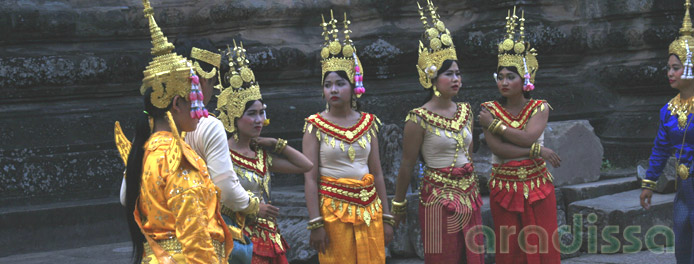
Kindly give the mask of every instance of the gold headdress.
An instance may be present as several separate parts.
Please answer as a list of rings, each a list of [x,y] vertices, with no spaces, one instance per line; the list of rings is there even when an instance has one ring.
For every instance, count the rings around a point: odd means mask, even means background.
[[[219,118],[223,123],[226,131],[233,134],[236,130],[234,123],[235,118],[240,118],[243,114],[244,109],[247,102],[262,99],[259,86],[255,79],[254,73],[249,66],[249,62],[246,57],[246,51],[243,47],[242,41],[238,47],[234,41],[234,45],[233,52],[228,46],[226,55],[228,56],[229,70],[224,76],[225,80],[231,85],[225,88],[221,82],[214,87],[222,91],[218,98],[217,109],[221,112]]]
[[[690,16],[689,9],[691,5],[689,0],[685,0],[685,15],[683,21],[682,26],[679,31],[680,35],[677,39],[670,44],[669,49],[669,54],[676,54],[683,63],[685,67],[685,71],[681,78],[684,79],[694,79],[694,74],[692,74],[692,59],[691,61],[692,54],[691,50],[694,49],[694,39],[693,35],[694,31],[692,28],[692,22]]]
[[[498,46],[498,67],[516,67],[519,73],[523,73],[523,77],[525,78],[524,91],[530,91],[534,89],[534,84],[535,78],[539,65],[536,57],[537,53],[535,49],[530,47],[530,43],[525,41],[524,29],[524,10],[520,19],[516,15],[516,7],[514,6],[513,14],[509,11],[506,20],[506,37]],[[517,21],[520,21],[520,33],[519,31],[520,38],[516,39],[515,29],[517,25]]]
[[[420,84],[426,89],[433,88],[432,79],[436,77],[436,73],[441,67],[444,61],[449,60],[457,60],[457,56],[450,32],[445,26],[445,24],[439,19],[440,17],[436,11],[437,7],[429,0],[427,0],[427,10],[431,19],[431,25],[427,22],[428,20],[424,12],[424,8],[418,3],[418,9],[425,31],[423,37],[427,43],[426,46],[420,39],[419,46],[419,58],[416,66],[418,71]],[[434,92],[436,96],[440,95],[438,91],[434,87]]]
[[[191,51],[191,58],[196,60],[193,65],[196,73],[201,77],[205,79],[210,79],[215,76],[220,65],[221,60],[221,56],[220,54],[209,51],[195,47],[193,47]],[[211,71],[207,72],[202,69],[198,61],[201,61],[209,64],[215,67]]]
[[[333,17],[333,12],[331,9],[331,19],[326,23],[322,14],[322,23],[320,24],[323,29],[322,35],[326,38],[320,53],[321,57],[322,76],[321,85],[323,81],[326,72],[337,71],[343,71],[347,73],[350,83],[355,85],[354,91],[357,98],[361,96],[365,91],[363,84],[363,68],[359,59],[352,41],[348,35],[352,32],[349,28],[350,22],[345,11],[343,23],[344,27],[344,40],[341,44],[338,37],[337,20]],[[333,28],[328,30],[328,25]]]
[[[171,102],[173,97],[176,95],[186,98],[191,91],[191,78],[192,64],[185,58],[173,52],[174,45],[169,42],[158,26],[153,16],[153,10],[150,5],[149,0],[143,0],[145,18],[149,20],[149,25],[152,41],[152,45],[151,54],[155,56],[143,72],[144,76],[140,90],[143,95],[148,88],[152,87],[151,102],[155,107],[163,109],[167,107]]]

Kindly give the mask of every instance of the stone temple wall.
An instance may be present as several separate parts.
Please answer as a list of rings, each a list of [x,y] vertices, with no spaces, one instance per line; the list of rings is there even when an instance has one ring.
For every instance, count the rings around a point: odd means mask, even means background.
[[[54,0],[7,0],[0,3],[0,111],[0,208],[69,200],[116,197],[123,169],[113,142],[113,122],[119,119],[128,135],[133,131],[133,117],[140,114],[142,102],[138,90],[143,70],[150,58],[150,39],[140,0],[104,0],[82,1]],[[470,102],[478,111],[480,103],[498,97],[492,78],[496,65],[495,44],[501,40],[507,10],[515,4],[523,7],[526,11],[528,38],[539,52],[540,67],[534,97],[549,100],[554,109],[551,121],[588,119],[603,143],[606,158],[615,165],[634,166],[638,160],[647,159],[657,125],[658,111],[676,92],[668,86],[665,75],[667,47],[676,36],[684,13],[681,0],[517,0],[438,0],[439,13],[453,35],[461,65],[464,86],[457,99]],[[384,122],[401,125],[407,111],[421,104],[426,93],[418,84],[415,68],[418,40],[422,32],[415,1],[393,0],[333,0],[329,1],[299,0],[193,0],[152,0],[157,22],[172,42],[206,38],[219,48],[225,47],[233,38],[244,41],[273,122],[264,133],[291,139],[292,146],[298,146],[304,117],[321,110],[319,49],[321,44],[320,14],[349,12],[354,40],[365,69],[366,94],[361,100],[364,110],[377,114]],[[301,184],[301,176],[275,177],[275,186]]]

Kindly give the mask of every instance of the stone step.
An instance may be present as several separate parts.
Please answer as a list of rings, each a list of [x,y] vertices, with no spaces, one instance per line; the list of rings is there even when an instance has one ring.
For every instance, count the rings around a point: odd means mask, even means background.
[[[635,177],[637,173],[637,172],[636,168],[632,167],[630,168],[616,168],[603,171],[601,171],[600,176],[600,180],[604,180],[611,179],[629,177]]]
[[[129,241],[128,227],[124,215],[124,211],[117,198],[110,198],[57,203],[34,206],[25,206],[0,209],[0,246],[0,256],[4,256],[41,251],[56,250],[102,244]]]
[[[631,190],[639,188],[639,183],[636,177],[622,177],[620,178],[616,178],[587,183],[585,183],[565,186],[557,188],[562,192],[564,204],[567,206],[573,202],[595,198],[606,195],[608,195]]]
[[[615,230],[611,235],[619,241],[617,252],[645,249],[649,241],[644,241],[644,235],[655,226],[660,225],[671,231],[673,223],[673,201],[676,194],[653,194],[652,203],[648,211],[642,208],[639,201],[640,189],[628,191],[570,203],[568,207],[568,217],[567,222],[580,225],[580,229],[583,234],[580,246],[581,252],[594,253],[610,253],[602,250],[601,245],[610,244],[604,238],[603,233],[607,227]],[[590,243],[597,246],[589,248],[588,242],[589,228],[597,235],[597,243]],[[656,245],[664,245],[663,235],[655,236]]]

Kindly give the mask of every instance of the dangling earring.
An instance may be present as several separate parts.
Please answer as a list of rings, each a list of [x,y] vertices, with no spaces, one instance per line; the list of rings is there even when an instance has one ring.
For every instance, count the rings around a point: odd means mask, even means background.
[[[238,142],[239,138],[238,140],[238,133],[233,133],[233,135],[232,136],[235,141]]]
[[[325,99],[325,95],[323,92],[321,95],[323,100],[324,100],[326,101],[325,110],[327,112],[329,112],[330,109],[329,104]]]
[[[440,97],[441,95],[439,91],[438,91],[436,86],[434,84],[432,87],[434,94],[436,97]]]
[[[351,107],[353,110],[357,110],[357,103],[356,99],[357,101],[356,95],[352,94],[351,101]]]

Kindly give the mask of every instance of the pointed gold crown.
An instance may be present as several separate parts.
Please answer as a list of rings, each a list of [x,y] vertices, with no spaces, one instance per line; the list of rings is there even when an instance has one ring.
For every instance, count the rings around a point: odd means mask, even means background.
[[[533,48],[530,47],[530,43],[525,41],[525,29],[524,25],[525,19],[523,10],[520,20],[516,14],[516,8],[514,5],[513,13],[509,10],[506,19],[506,37],[502,42],[498,44],[498,67],[515,67],[522,76],[523,78],[527,73],[530,77],[529,82],[534,83],[537,70],[538,70],[539,65],[536,57],[538,52]],[[519,38],[516,38],[516,34],[515,30],[517,25],[520,21]]]
[[[230,133],[234,133],[236,129],[234,122],[235,118],[240,118],[243,114],[246,103],[248,102],[262,99],[259,85],[256,81],[253,71],[249,68],[249,62],[246,56],[246,51],[243,47],[243,42],[238,47],[234,39],[234,47],[232,51],[228,46],[226,53],[229,65],[229,72],[225,73],[224,77],[229,86],[225,88],[221,82],[214,87],[222,91],[218,97],[217,108],[220,112],[219,118],[222,122],[226,130]]]
[[[347,18],[346,11],[344,14],[344,18],[343,22],[344,28],[344,40],[341,44],[338,34],[337,24],[338,22],[333,15],[333,11],[331,10],[330,20],[327,23],[324,16],[322,14],[322,23],[320,24],[323,29],[323,35],[325,40],[320,52],[322,60],[321,61],[322,73],[321,86],[326,72],[337,71],[343,71],[347,73],[350,83],[355,84],[355,80],[354,77],[356,73],[355,68],[355,57],[361,69],[361,73],[364,72],[362,64],[356,55],[356,50],[349,35],[351,31],[348,26],[352,23]],[[329,25],[332,29],[327,29]]]
[[[167,107],[171,102],[173,98],[176,94],[186,99],[191,90],[191,80],[188,78],[191,76],[192,64],[185,58],[173,52],[174,45],[169,42],[158,26],[153,16],[153,10],[150,5],[149,0],[143,0],[145,18],[149,20],[149,25],[152,41],[152,45],[151,54],[155,56],[143,72],[144,76],[140,90],[143,95],[150,86],[153,91],[151,95],[151,102],[155,107],[163,109]]]
[[[221,55],[217,53],[195,47],[193,47],[191,51],[191,58],[195,60],[193,65],[194,69],[198,76],[205,79],[210,79],[214,77],[217,73],[217,71],[220,65],[221,59]],[[209,64],[213,66],[213,68],[211,71],[207,72],[202,69],[198,61],[201,61]]]
[[[436,77],[436,73],[441,67],[444,61],[449,60],[457,60],[457,56],[450,32],[440,18],[439,14],[436,12],[437,8],[430,0],[427,0],[426,10],[429,14],[429,18],[431,19],[431,23],[428,22],[428,18],[425,14],[425,9],[418,3],[418,10],[425,30],[422,38],[425,41],[419,40],[419,57],[416,67],[419,74],[419,79],[420,83],[424,88],[428,89],[433,86],[431,80]]]
[[[677,39],[672,42],[669,47],[669,54],[674,54],[678,56],[680,60],[684,63],[686,59],[687,55],[687,45],[689,46],[689,50],[694,51],[694,39],[693,35],[694,31],[692,28],[692,23],[689,10],[691,5],[689,0],[686,0],[684,5],[685,7],[685,15],[683,21],[682,26],[679,31],[680,35]]]

